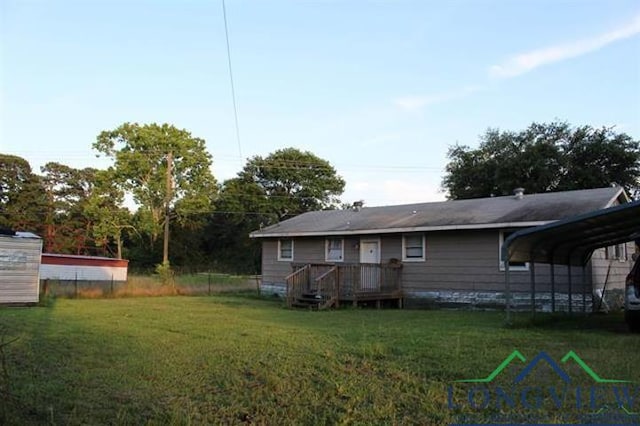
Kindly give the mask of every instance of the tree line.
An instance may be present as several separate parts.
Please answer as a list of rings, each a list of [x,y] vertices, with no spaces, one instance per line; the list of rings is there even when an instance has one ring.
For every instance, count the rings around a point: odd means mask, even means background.
[[[123,257],[129,259],[133,268],[150,269],[169,260],[172,266],[187,269],[209,269],[238,273],[258,273],[260,265],[260,245],[248,237],[249,232],[307,211],[338,207],[345,183],[330,163],[311,153],[293,148],[280,149],[265,157],[253,156],[236,176],[219,184],[212,175],[212,156],[206,151],[205,141],[171,125],[125,123],[114,130],[100,132],[92,146],[97,153],[112,159],[112,166],[104,170],[90,168],[78,169],[56,162],[47,163],[37,175],[26,160],[16,156],[0,154],[0,226],[33,232],[43,237],[45,252]],[[127,196],[136,204],[133,212],[124,206]]]
[[[48,162],[36,174],[24,158],[0,153],[0,227],[30,231],[42,236],[46,252],[122,257],[130,259],[132,268],[151,270],[160,264],[190,270],[204,269],[236,273],[258,273],[260,269],[260,244],[249,238],[249,232],[308,211],[346,207],[339,200],[346,183],[329,162],[309,152],[291,148],[280,149],[264,157],[252,156],[234,178],[218,183],[212,173],[212,156],[206,151],[205,141],[171,125],[125,123],[118,128],[100,133],[93,144],[94,151],[111,159],[112,165],[106,169],[85,168],[78,169],[56,162]],[[530,193],[599,187],[616,183],[637,194],[640,176],[640,144],[627,135],[609,128],[573,127],[566,123],[554,122],[546,124],[534,124],[519,132],[490,129],[481,137],[478,148],[457,145],[450,148],[442,188],[451,199],[506,195],[517,187],[524,187]],[[133,200],[136,207],[133,211],[125,207],[125,199]]]

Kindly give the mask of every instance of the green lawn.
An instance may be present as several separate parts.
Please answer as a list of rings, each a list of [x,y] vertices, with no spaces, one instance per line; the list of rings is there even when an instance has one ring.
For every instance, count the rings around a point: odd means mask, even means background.
[[[384,310],[350,309],[321,312],[286,310],[277,302],[246,297],[215,296],[56,300],[49,307],[27,308],[0,308],[0,326],[4,329],[3,340],[19,339],[3,347],[7,377],[0,371],[0,390],[13,396],[0,398],[0,423],[95,424],[200,424],[204,423],[305,424],[444,424],[455,421],[460,413],[469,413],[487,419],[499,410],[451,409],[448,403],[448,387],[454,386],[454,401],[463,402],[469,384],[454,384],[455,380],[485,377],[516,349],[529,359],[544,350],[557,361],[572,349],[601,377],[640,382],[640,336],[624,333],[620,316],[591,317],[585,329],[574,320],[546,321],[535,326],[504,327],[502,313],[422,310]],[[576,378],[571,386],[593,384],[589,377],[565,366]],[[566,410],[543,407],[534,412],[556,419]],[[640,390],[636,387],[637,404],[627,407],[640,412]],[[516,370],[508,368],[492,385]]]

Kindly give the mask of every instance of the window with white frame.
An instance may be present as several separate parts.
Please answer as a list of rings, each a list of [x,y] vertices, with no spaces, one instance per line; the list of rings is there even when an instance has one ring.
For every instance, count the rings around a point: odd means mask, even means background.
[[[627,255],[626,244],[622,243],[624,244],[619,244],[615,246],[614,245],[614,249],[615,259],[616,259],[622,262],[626,261],[627,259]]]
[[[278,242],[278,261],[292,261],[294,256],[294,245],[292,239],[279,239]]]
[[[627,261],[627,247],[624,243],[619,245],[604,247],[604,256],[606,260],[618,260],[622,262]]]
[[[426,241],[424,234],[408,234],[403,236],[403,261],[425,261],[425,253]]]
[[[499,266],[501,271],[505,270],[504,261],[502,257],[502,247],[505,240],[512,234],[517,231],[499,231]],[[529,271],[529,263],[523,262],[518,262],[511,261],[509,264],[509,271]]]
[[[325,243],[325,261],[330,262],[342,262],[344,258],[344,240],[341,238],[328,238]]]

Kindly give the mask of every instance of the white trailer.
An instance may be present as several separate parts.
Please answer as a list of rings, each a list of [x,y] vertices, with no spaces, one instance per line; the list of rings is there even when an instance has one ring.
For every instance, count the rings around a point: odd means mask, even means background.
[[[40,279],[45,280],[72,281],[84,281],[88,282],[99,281],[105,281],[122,282],[127,280],[128,264],[128,260],[102,257],[57,254],[43,253],[40,269]]]
[[[34,234],[26,232],[17,232],[15,233],[0,233],[0,304],[20,304],[37,303],[39,299],[39,271],[42,248],[42,239]]]

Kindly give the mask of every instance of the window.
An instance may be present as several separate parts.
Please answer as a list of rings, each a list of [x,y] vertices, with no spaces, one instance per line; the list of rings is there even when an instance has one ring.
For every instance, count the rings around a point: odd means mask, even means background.
[[[424,234],[412,234],[408,235],[403,235],[403,261],[425,261],[425,238]]]
[[[342,262],[344,258],[344,242],[342,238],[331,238],[326,240],[325,247],[325,260],[328,262]]]
[[[517,231],[500,231],[499,236],[499,266],[501,271],[505,271],[504,262],[502,256],[502,246],[505,240],[512,234]],[[509,262],[509,271],[529,271],[529,264],[525,262],[515,262],[511,261],[513,262]]]
[[[292,239],[280,239],[278,242],[278,261],[293,261],[294,245]]]
[[[627,249],[626,244],[619,244],[619,245],[604,247],[605,260],[618,260],[624,263],[627,259]]]

